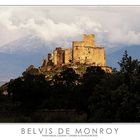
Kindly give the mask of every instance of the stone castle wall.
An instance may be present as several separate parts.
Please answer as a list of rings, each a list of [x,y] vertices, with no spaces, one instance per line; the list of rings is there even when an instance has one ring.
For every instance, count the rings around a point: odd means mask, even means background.
[[[105,52],[104,48],[100,47],[96,47],[95,40],[95,36],[93,35],[84,35],[83,37],[83,41],[74,41],[73,44],[73,62],[76,63],[89,64],[93,64],[97,66],[104,66],[106,65]]]
[[[65,49],[64,52],[64,63],[66,64],[70,64],[72,60],[72,50],[70,49]]]
[[[66,49],[59,47],[54,50],[52,56],[50,53],[48,56],[48,62],[51,61],[52,61],[55,66],[58,66],[70,64],[89,64],[96,66],[106,67],[106,58],[105,49],[102,47],[98,47],[95,42],[95,35],[92,34],[88,35],[84,34],[83,36],[83,40],[81,41],[73,41],[72,44],[72,48],[68,48]]]
[[[54,65],[62,65],[64,62],[64,50],[61,48],[56,48],[53,53],[53,57]]]
[[[95,35],[94,34],[90,34],[88,35],[84,34],[83,37],[84,46],[96,47],[95,46]]]

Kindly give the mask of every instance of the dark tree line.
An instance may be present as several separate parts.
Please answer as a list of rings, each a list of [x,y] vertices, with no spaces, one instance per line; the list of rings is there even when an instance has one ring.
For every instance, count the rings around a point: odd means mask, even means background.
[[[10,81],[8,89],[9,96],[12,97],[13,103],[16,104],[16,109],[22,112],[26,112],[27,111],[31,112],[39,109],[56,110],[63,109],[67,110],[71,109],[72,110],[76,110],[76,112],[85,112],[87,115],[87,122],[140,122],[140,61],[130,58],[132,57],[128,55],[126,50],[122,59],[119,63],[120,66],[120,70],[116,70],[114,69],[112,73],[107,73],[99,67],[92,66],[87,68],[87,69],[83,76],[78,75],[72,68],[68,68],[60,73],[55,75],[50,81],[45,80],[45,75],[32,75],[28,73],[24,74],[23,76],[16,79]]]

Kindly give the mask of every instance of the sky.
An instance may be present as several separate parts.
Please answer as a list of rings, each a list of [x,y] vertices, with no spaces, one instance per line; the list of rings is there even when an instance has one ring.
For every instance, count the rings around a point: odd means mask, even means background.
[[[44,47],[49,47],[53,49],[56,47],[71,47],[73,41],[82,39],[82,34],[95,34],[96,38],[96,43],[110,50],[117,50],[118,47],[138,45],[140,44],[140,6],[86,6],[9,6],[5,7],[0,5],[0,56],[3,52],[7,54],[2,56],[0,62],[0,79],[9,79],[19,71],[21,73],[25,70],[25,66],[18,66],[25,61],[17,62],[20,57],[19,53],[23,46],[23,51],[22,58],[26,52],[30,55],[35,50],[42,52],[41,48],[36,48],[42,46],[40,45],[35,45],[35,43],[30,42],[30,38],[32,42],[35,39],[38,43],[42,40],[47,44],[51,45],[42,45]],[[30,59],[26,60],[29,64],[31,63]],[[9,53],[14,55],[12,55],[7,59]],[[7,62],[12,59],[11,63]],[[15,55],[18,54],[18,59]],[[35,60],[39,59],[37,56]],[[26,42],[27,38],[29,40]],[[20,46],[20,42],[22,43]]]
[[[136,45],[140,44],[140,26],[139,28],[140,22],[140,7],[120,7],[116,6],[112,7],[101,7],[103,6],[95,7],[90,6],[84,7],[78,7],[76,6],[72,7],[68,6],[58,7],[59,6],[47,7],[43,6],[41,7],[37,6],[35,7],[17,6],[13,7],[7,6],[9,7],[0,7],[0,52],[4,49],[1,47],[5,44],[29,35],[34,35],[39,37],[49,42],[63,43],[67,44],[71,38],[71,40],[84,34],[89,33],[95,34],[96,36],[97,43],[101,44],[107,47],[115,47],[120,44],[129,45]]]

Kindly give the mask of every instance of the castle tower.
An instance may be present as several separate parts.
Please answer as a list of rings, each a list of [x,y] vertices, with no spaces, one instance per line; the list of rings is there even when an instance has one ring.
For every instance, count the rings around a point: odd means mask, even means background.
[[[95,35],[94,34],[90,34],[88,35],[84,34],[83,37],[84,46],[96,47],[95,46]]]
[[[72,60],[72,50],[69,48],[65,49],[64,50],[64,64],[70,64]]]
[[[94,34],[90,34],[88,35],[84,34],[83,37],[83,41],[74,41],[72,45],[73,45],[73,49],[72,56],[73,63],[87,64],[91,64],[97,66],[105,66],[106,64],[105,55],[105,51],[103,47],[97,47],[95,43],[95,36]]]
[[[59,47],[60,48],[56,48],[53,53],[53,57],[54,55],[53,59],[54,65],[62,65],[64,62],[64,50],[63,49]]]

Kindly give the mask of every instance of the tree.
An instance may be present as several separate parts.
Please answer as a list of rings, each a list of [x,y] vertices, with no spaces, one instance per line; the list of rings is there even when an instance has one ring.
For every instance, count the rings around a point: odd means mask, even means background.
[[[26,74],[26,76],[24,77],[20,77],[14,80],[12,80],[9,84],[9,88],[8,86],[9,94],[10,92],[13,98],[13,102],[16,103],[18,103],[18,107],[22,110],[32,110],[32,111],[37,108],[41,108],[39,107],[44,103],[44,101],[45,103],[49,96],[50,86],[48,82],[48,81],[45,80],[45,76],[43,75],[36,75]]]
[[[121,61],[117,63],[120,65],[120,73],[123,77],[123,80],[126,85],[128,85],[129,89],[129,90],[133,90],[134,89],[134,85],[137,78],[136,75],[138,75],[140,66],[140,62],[136,59],[132,59],[132,58],[130,55],[129,57],[127,51],[125,51]]]
[[[139,61],[136,59],[132,59],[132,58],[130,55],[129,57],[127,51],[125,51],[121,61],[117,63],[120,65],[120,72],[125,74],[129,74],[127,75],[131,74],[135,74],[137,70],[139,65]]]
[[[57,74],[53,77],[55,82],[58,83],[62,83],[68,86],[71,86],[69,85],[74,86],[75,85],[79,78],[79,77],[78,73],[77,75],[74,69],[72,68],[67,68],[67,69],[63,71],[58,74]]]
[[[83,85],[85,88],[85,90],[89,92],[89,95],[91,91],[92,91],[96,84],[98,84],[101,80],[101,79],[105,77],[105,71],[100,68],[102,67],[94,66],[90,66],[89,68],[88,66],[86,72],[83,76]]]

